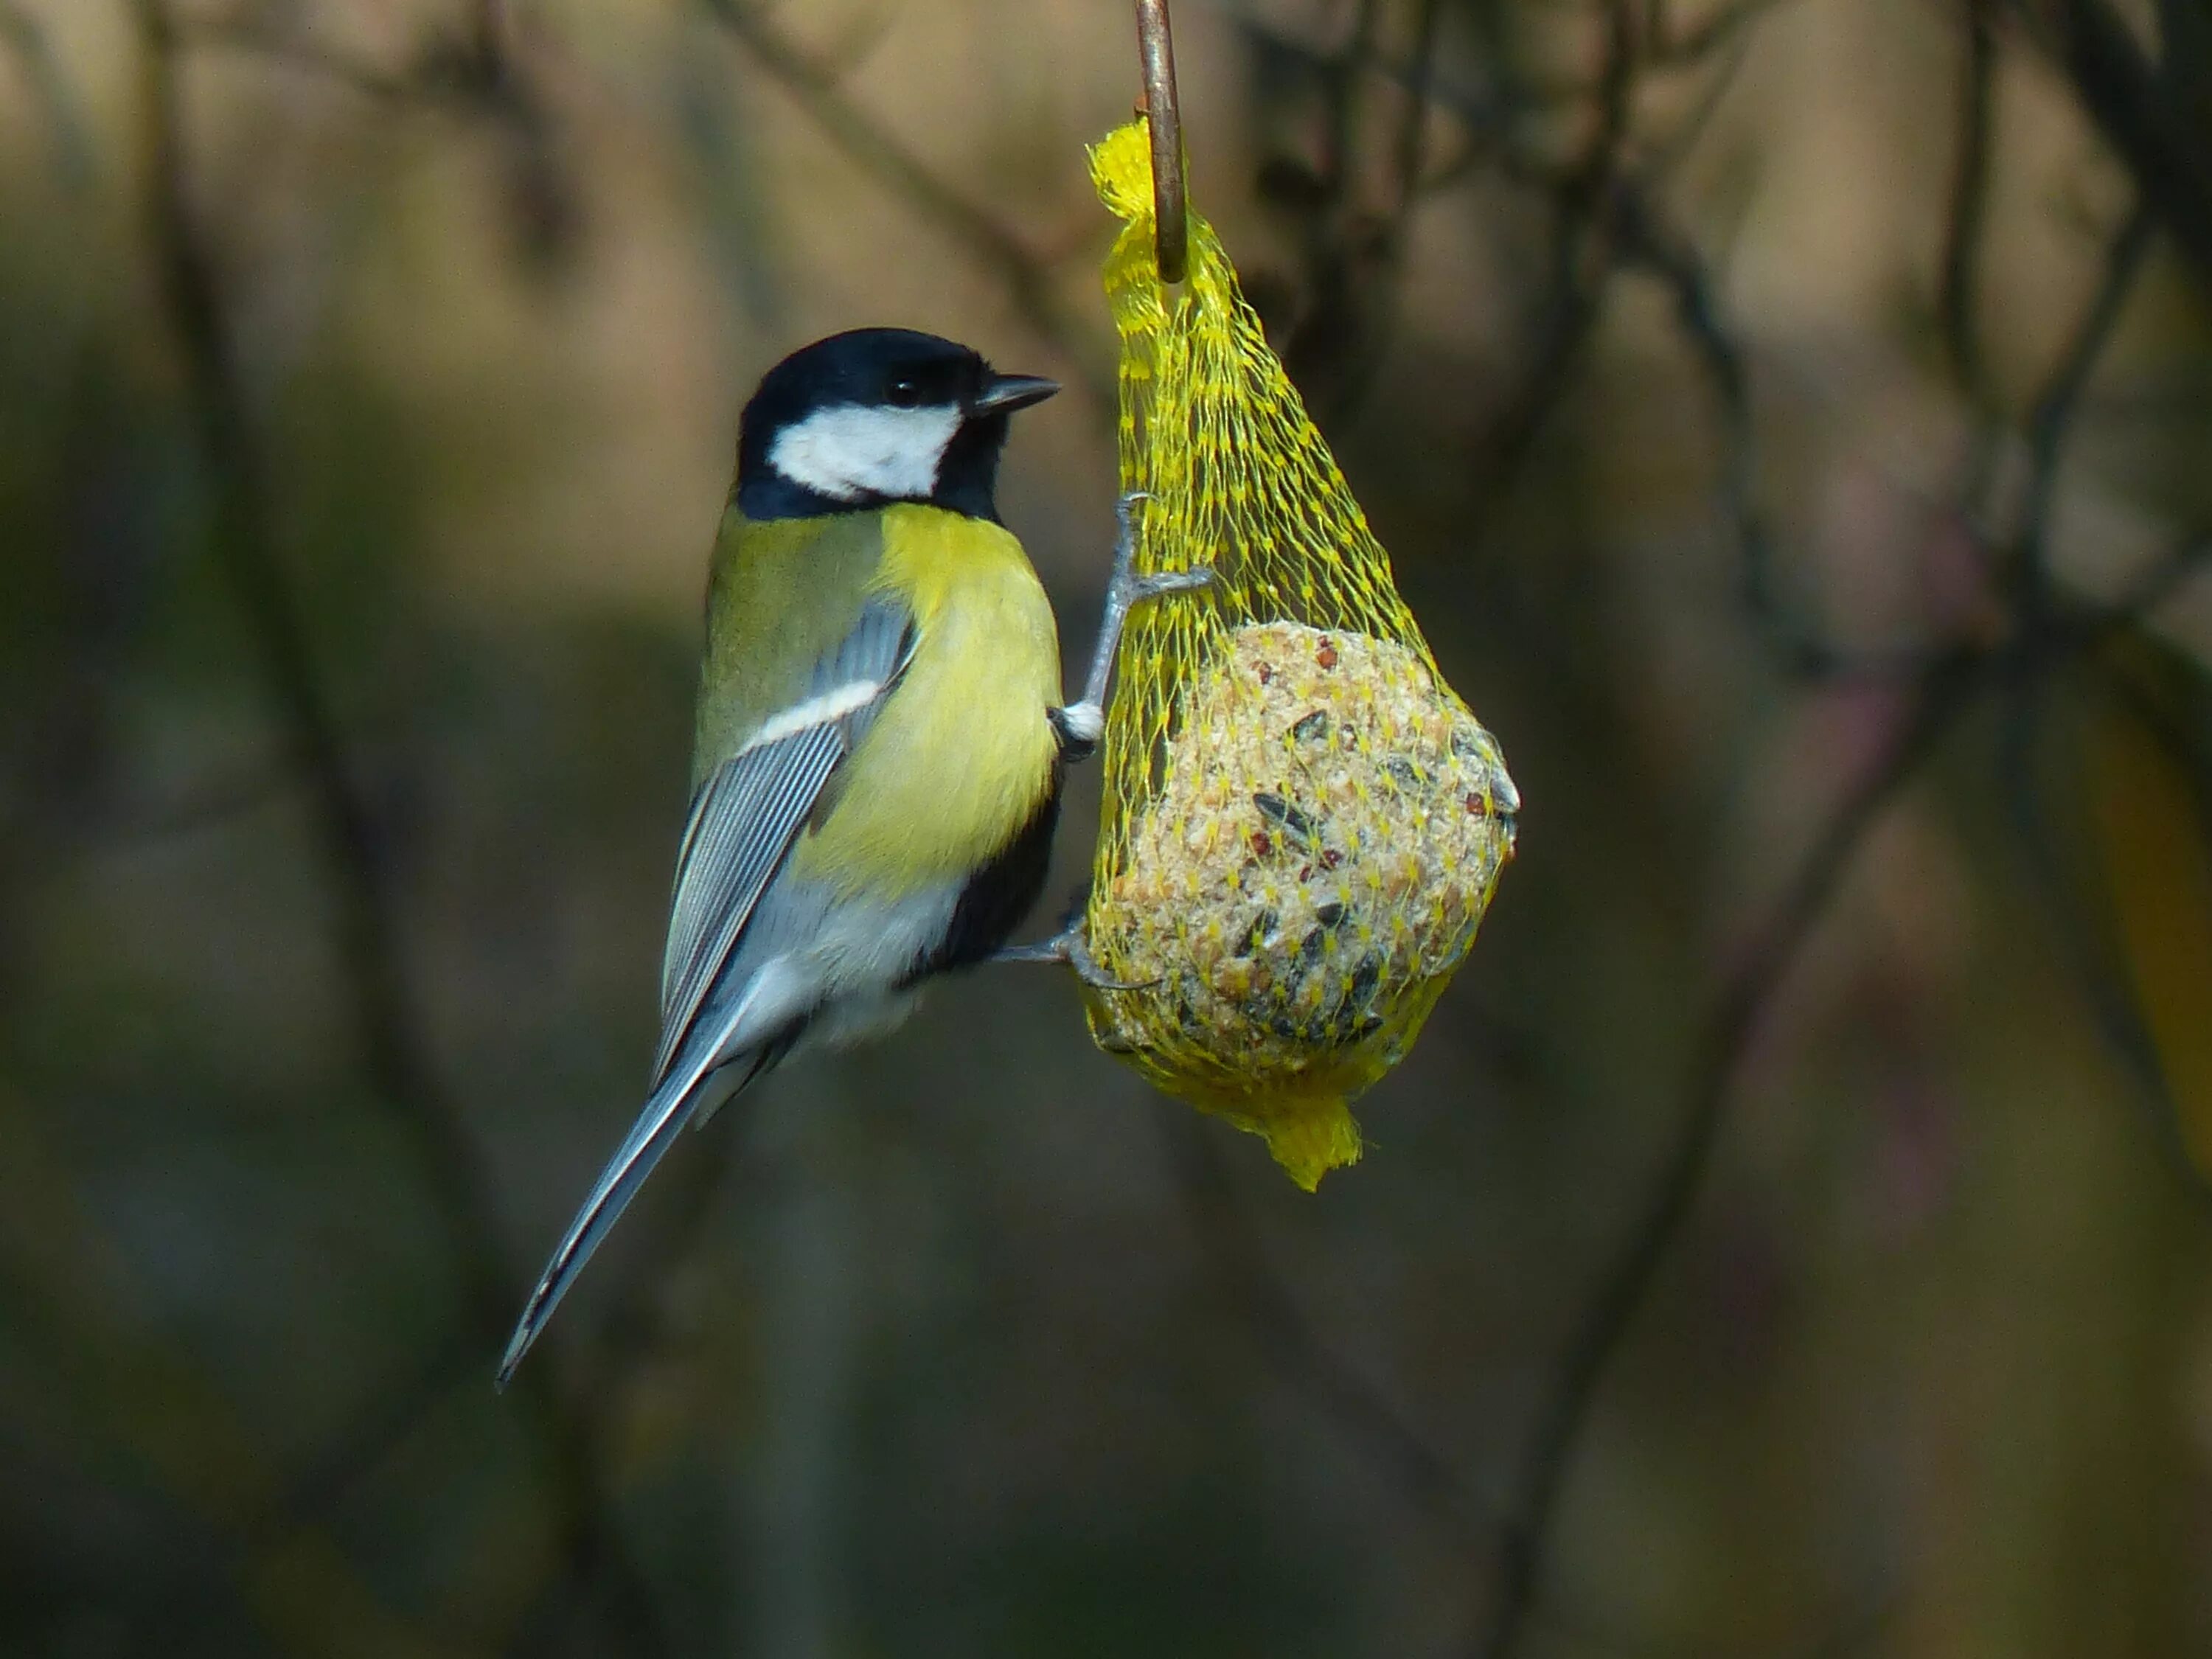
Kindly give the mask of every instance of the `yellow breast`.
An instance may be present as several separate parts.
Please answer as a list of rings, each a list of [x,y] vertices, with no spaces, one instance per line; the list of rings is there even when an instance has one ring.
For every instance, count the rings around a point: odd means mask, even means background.
[[[845,767],[830,816],[793,848],[793,873],[888,895],[934,884],[975,871],[999,852],[1030,822],[1051,791],[1057,744],[1046,712],[1060,700],[1060,677],[1054,620],[1043,589],[1018,540],[1002,526],[923,505],[895,505],[884,511],[884,554],[873,586],[899,593],[917,621],[915,653],[902,680]]]

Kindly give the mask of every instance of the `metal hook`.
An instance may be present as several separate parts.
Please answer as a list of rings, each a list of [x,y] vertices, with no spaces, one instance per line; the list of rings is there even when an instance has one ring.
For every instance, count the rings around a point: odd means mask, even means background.
[[[1167,0],[1136,0],[1136,15],[1144,82],[1144,107],[1149,131],[1154,198],[1156,262],[1164,285],[1182,281],[1187,262],[1188,228],[1181,127]]]

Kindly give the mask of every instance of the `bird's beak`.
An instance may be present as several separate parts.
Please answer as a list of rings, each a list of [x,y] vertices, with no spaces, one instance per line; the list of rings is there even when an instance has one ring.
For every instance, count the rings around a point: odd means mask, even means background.
[[[969,416],[1006,412],[1024,408],[1047,399],[1061,389],[1059,383],[1049,379],[1032,376],[994,374],[970,399],[966,409]]]

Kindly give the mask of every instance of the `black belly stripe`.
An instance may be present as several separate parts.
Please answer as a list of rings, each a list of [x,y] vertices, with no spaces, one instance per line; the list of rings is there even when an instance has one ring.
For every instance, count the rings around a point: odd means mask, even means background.
[[[1055,777],[1050,793],[1030,821],[1001,853],[972,876],[958,897],[945,937],[918,966],[909,981],[975,964],[995,952],[1022,924],[1041,895],[1047,879],[1060,798],[1060,781]]]

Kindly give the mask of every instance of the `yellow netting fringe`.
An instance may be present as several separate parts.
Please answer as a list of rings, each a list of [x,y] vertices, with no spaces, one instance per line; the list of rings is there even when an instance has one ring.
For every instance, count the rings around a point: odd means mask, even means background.
[[[1472,941],[1513,845],[1518,799],[1495,742],[1444,683],[1358,505],[1243,296],[1218,236],[1194,212],[1185,289],[1170,301],[1157,276],[1148,142],[1141,119],[1108,135],[1090,156],[1099,197],[1125,223],[1103,271],[1120,341],[1120,461],[1122,486],[1152,498],[1139,508],[1140,574],[1213,568],[1211,587],[1141,605],[1130,620],[1105,738],[1105,802],[1085,927],[1094,962],[1124,988],[1085,990],[1093,1037],[1167,1091],[1265,1137],[1275,1158],[1304,1188],[1361,1153],[1349,1103],[1402,1058]]]

